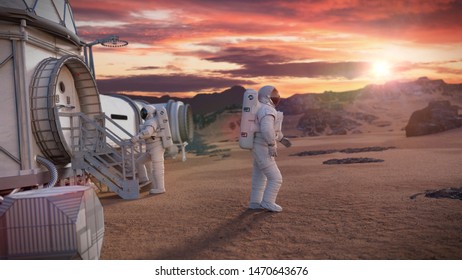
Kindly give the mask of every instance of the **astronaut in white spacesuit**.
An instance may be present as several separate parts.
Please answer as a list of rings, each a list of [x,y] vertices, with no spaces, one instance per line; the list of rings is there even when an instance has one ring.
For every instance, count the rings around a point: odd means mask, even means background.
[[[281,131],[277,131],[278,113],[275,108],[280,99],[280,95],[275,87],[267,85],[261,88],[258,92],[258,101],[261,103],[256,115],[256,123],[259,128],[255,134],[252,152],[253,156],[252,188],[249,206],[250,209],[266,209],[272,212],[281,212],[283,208],[276,203],[276,198],[282,183],[282,176],[274,158],[277,156],[277,142],[281,143],[288,148],[291,144],[287,138],[284,138]],[[280,124],[282,126],[282,115],[280,115]]]
[[[141,124],[139,133],[132,137],[131,142],[135,143],[142,139],[144,139],[146,143],[146,153],[142,154],[136,161],[136,167],[139,177],[140,185],[144,185],[149,181],[151,181],[151,185],[150,194],[159,194],[165,192],[164,177],[164,156],[165,150],[162,144],[161,138],[157,135],[160,129],[159,119],[156,116],[156,108],[151,105],[145,105],[141,110],[141,117],[145,120],[143,124]]]

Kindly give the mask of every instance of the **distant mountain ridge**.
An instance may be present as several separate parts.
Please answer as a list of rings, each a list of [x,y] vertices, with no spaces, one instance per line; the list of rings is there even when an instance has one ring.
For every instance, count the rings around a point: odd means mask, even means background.
[[[404,130],[413,112],[424,108],[432,101],[447,101],[458,110],[462,109],[462,84],[448,84],[441,80],[433,80],[423,77],[414,81],[408,82],[391,81],[382,85],[369,85],[353,91],[296,94],[288,98],[282,99],[277,109],[284,112],[284,120],[283,131],[285,135],[294,137],[309,136],[357,134],[375,132],[386,132]],[[245,88],[241,86],[234,86],[220,93],[206,94],[198,94],[191,98],[176,98],[168,96],[157,97],[135,96],[129,96],[135,99],[142,99],[150,103],[164,103],[171,99],[179,100],[190,105],[195,117],[196,130],[207,139],[215,139],[219,141],[235,141],[239,138],[240,115],[240,109]]]
[[[373,99],[385,101],[388,100],[395,100],[403,97],[436,96],[438,95],[450,97],[456,94],[462,95],[462,84],[448,84],[441,80],[431,80],[426,77],[421,77],[415,81],[407,82],[402,82],[394,81],[388,82],[382,85],[368,85],[364,88],[350,91],[338,92],[327,91],[321,94],[296,94],[282,101],[278,108],[286,114],[298,114],[303,113],[308,109],[318,109],[322,108],[333,109],[339,109],[346,103],[368,99]]]
[[[295,94],[287,98],[283,98],[278,106],[278,110],[282,111],[287,115],[291,115],[304,113],[308,109],[315,109],[324,108],[333,109],[341,107],[343,104],[357,100],[364,99],[395,99],[401,96],[416,96],[433,95],[452,96],[455,94],[462,94],[462,84],[448,84],[441,80],[432,80],[425,77],[421,77],[415,81],[405,82],[392,81],[381,85],[368,85],[363,88],[355,90],[340,92],[326,91],[323,93],[309,93]],[[222,92],[210,94],[200,93],[191,98],[179,98],[166,95],[161,97],[139,96],[127,95],[132,98],[144,100],[149,103],[165,103],[170,99],[179,100],[190,105],[195,114],[206,114],[211,113],[232,107],[238,107],[242,105],[242,98],[246,88],[236,85]]]
[[[442,80],[433,80],[423,77],[411,82],[403,82],[393,81],[380,85],[369,85],[361,89],[347,92],[326,92],[322,94],[295,95],[282,102],[279,108],[286,116],[299,115],[298,119],[293,122],[293,129],[301,136],[338,135],[355,134],[376,131],[386,132],[390,131],[403,130],[409,120],[412,113],[425,107],[431,102],[438,101],[446,101],[452,103],[456,108],[462,108],[462,84],[447,84]]]
[[[241,86],[234,86],[224,91],[219,93],[206,94],[202,93],[198,94],[191,98],[182,98],[172,97],[168,95],[165,95],[161,97],[141,96],[128,95],[130,98],[135,99],[143,100],[151,104],[160,103],[165,103],[171,99],[181,101],[185,103],[190,105],[194,114],[206,114],[222,110],[230,107],[237,106],[241,106],[244,92],[245,92],[245,88]]]

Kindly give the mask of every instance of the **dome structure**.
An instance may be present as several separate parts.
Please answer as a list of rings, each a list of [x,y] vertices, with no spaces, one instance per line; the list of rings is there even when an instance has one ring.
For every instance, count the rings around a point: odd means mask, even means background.
[[[71,6],[68,0],[25,0],[21,1],[13,0],[2,0],[0,3],[0,20],[14,21],[18,22],[22,19],[26,19],[28,21],[28,25],[31,25],[50,33],[64,37],[71,40],[76,44],[80,44],[80,40],[78,36],[73,14]]]

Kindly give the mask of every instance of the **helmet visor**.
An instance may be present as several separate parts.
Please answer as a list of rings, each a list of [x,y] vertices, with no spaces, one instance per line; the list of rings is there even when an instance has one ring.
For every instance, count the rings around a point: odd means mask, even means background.
[[[144,108],[142,108],[140,112],[141,117],[144,121],[145,120],[148,114],[147,110]]]
[[[277,106],[280,101],[280,96],[278,91],[276,90],[278,89],[274,89],[271,93],[270,98],[274,105]]]

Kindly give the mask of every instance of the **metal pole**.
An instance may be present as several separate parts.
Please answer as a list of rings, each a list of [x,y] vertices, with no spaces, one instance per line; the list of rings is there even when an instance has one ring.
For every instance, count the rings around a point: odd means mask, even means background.
[[[93,54],[92,49],[92,45],[89,46],[90,63],[90,70],[94,78],[96,79],[96,76],[94,66]]]

